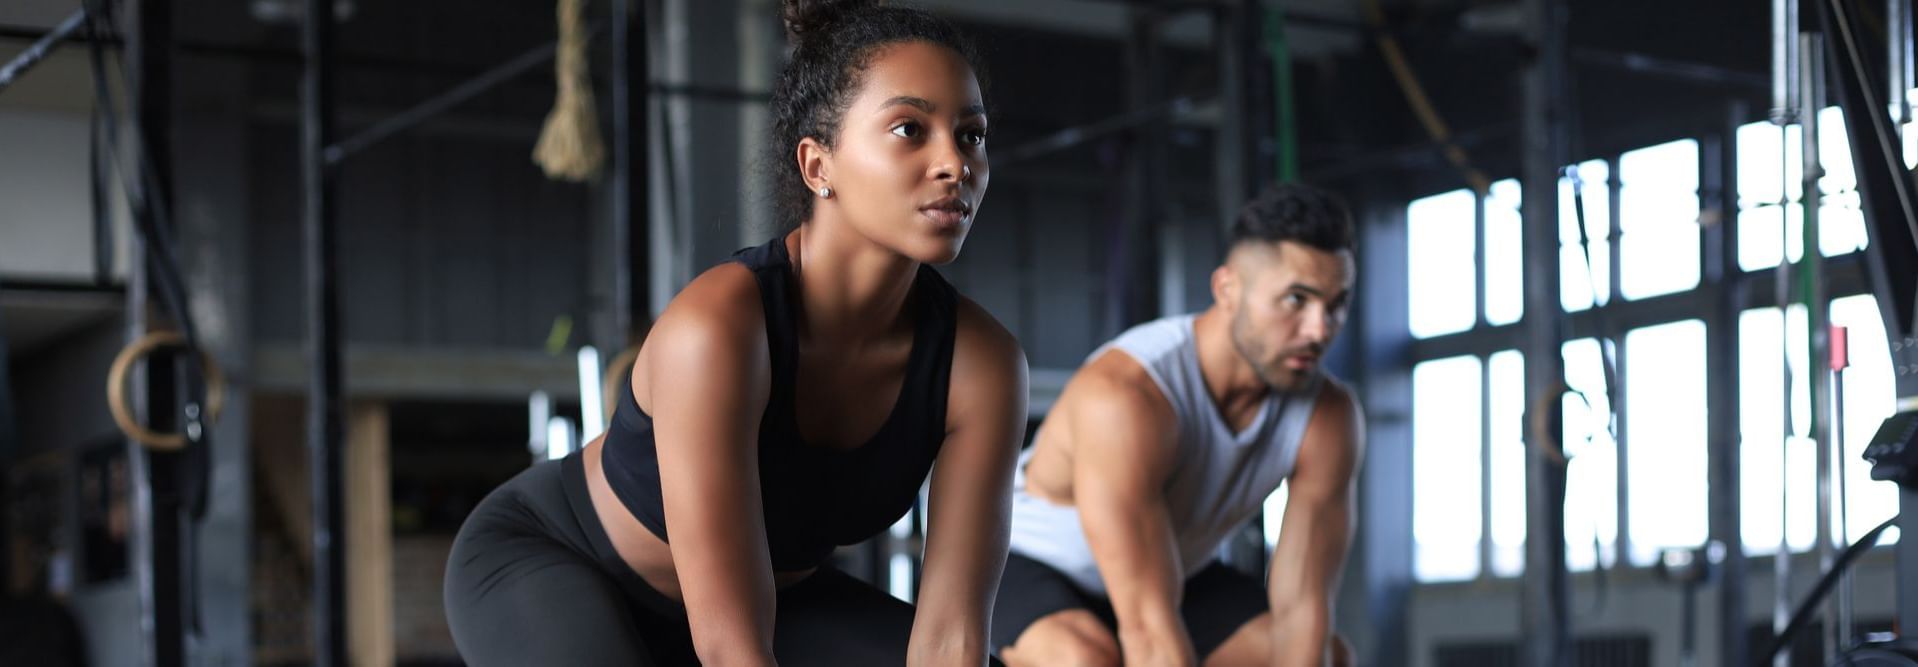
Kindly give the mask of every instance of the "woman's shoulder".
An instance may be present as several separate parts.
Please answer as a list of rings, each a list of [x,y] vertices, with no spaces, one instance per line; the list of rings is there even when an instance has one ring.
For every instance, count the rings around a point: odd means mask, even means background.
[[[973,385],[1001,387],[1007,384],[1023,384],[1027,371],[1027,361],[1018,338],[982,306],[962,294],[955,294],[955,332],[953,366],[954,385]]]
[[[1019,353],[1021,349],[1017,337],[984,307],[963,294],[954,291],[955,349],[971,349],[976,352],[990,353],[990,356],[1002,356],[1007,353]]]
[[[706,345],[717,343],[764,346],[764,315],[757,281],[752,269],[736,262],[727,262],[705,271],[689,283],[668,304],[649,334],[649,341],[659,339],[675,346],[687,344]]]

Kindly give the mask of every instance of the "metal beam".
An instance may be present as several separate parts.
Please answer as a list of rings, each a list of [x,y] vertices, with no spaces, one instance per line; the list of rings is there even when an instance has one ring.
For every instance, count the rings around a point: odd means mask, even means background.
[[[1725,549],[1717,580],[1717,665],[1750,665],[1746,618],[1748,568],[1742,538],[1742,470],[1739,405],[1738,319],[1744,307],[1741,291],[1722,289],[1726,282],[1738,278],[1736,214],[1738,210],[1736,136],[1750,111],[1743,101],[1730,103],[1723,131],[1706,139],[1702,144],[1701,210],[1717,212],[1716,223],[1703,225],[1702,283],[1717,287],[1706,315],[1708,494],[1710,539]]]
[[[1770,90],[1770,80],[1766,74],[1732,69],[1704,63],[1677,60],[1633,52],[1617,52],[1585,47],[1571,49],[1571,57],[1576,64],[1598,67],[1689,82],[1724,86],[1737,89],[1756,91]]]
[[[650,323],[652,317],[650,275],[649,193],[651,184],[648,166],[648,87],[633,84],[650,80],[647,10],[644,0],[611,0],[612,50],[612,174],[608,185],[611,202],[611,228],[614,275],[613,303],[609,311],[613,319],[615,335],[623,337],[619,344],[623,346],[636,341],[641,323]],[[609,355],[619,354],[616,349],[607,349]]]
[[[18,450],[16,413],[12,399],[10,358],[13,352],[7,341],[4,309],[0,309],[0,499],[11,499],[8,483],[12,476],[11,467],[15,454]],[[12,529],[10,525],[11,511],[0,511],[0,572],[12,573]],[[0,583],[0,600],[9,597],[8,584]]]
[[[459,84],[444,92],[377,123],[346,139],[325,148],[324,155],[328,164],[336,163],[393,135],[398,134],[473,98],[495,89],[502,84],[552,59],[557,51],[557,42],[549,42],[528,51]]]
[[[1566,81],[1569,72],[1566,50],[1566,9],[1564,0],[1525,0],[1526,32],[1536,58],[1525,67],[1522,118],[1522,209],[1524,222],[1526,395],[1528,399],[1528,423],[1556,424],[1557,419],[1540,419],[1539,410],[1555,416],[1563,381],[1561,349],[1562,334],[1558,254],[1558,170],[1569,162]],[[1537,427],[1528,432],[1526,564],[1521,603],[1522,664],[1532,667],[1567,667],[1571,664],[1568,574],[1565,561],[1564,521],[1565,467],[1551,453],[1558,451],[1561,434]]]
[[[1065,128],[1038,139],[1001,151],[1001,156],[994,161],[1002,167],[1008,164],[1019,163],[1085,144],[1100,138],[1127,131],[1136,131],[1142,135],[1149,135],[1151,131],[1137,129],[1191,113],[1201,105],[1191,97],[1181,97],[1163,101],[1147,101],[1124,113],[1084,125]],[[1137,81],[1133,81],[1133,85],[1142,85]]]
[[[10,85],[49,55],[60,43],[70,37],[85,25],[87,12],[84,8],[75,12],[13,59],[4,65],[0,65],[0,91],[4,91]]]
[[[1361,294],[1354,307],[1360,311],[1351,335],[1362,345],[1361,361],[1369,446],[1358,486],[1360,519],[1355,547],[1355,567],[1348,569],[1363,578],[1366,604],[1365,629],[1371,633],[1370,646],[1363,646],[1366,664],[1381,666],[1414,665],[1410,652],[1409,610],[1414,580],[1414,541],[1412,485],[1413,467],[1411,360],[1407,355],[1409,306],[1406,288],[1409,247],[1404,207],[1379,207],[1361,211],[1361,263],[1368,277],[1359,283]],[[1373,192],[1355,193],[1355,201],[1386,201]]]
[[[343,506],[341,498],[343,467],[342,374],[337,277],[337,234],[335,217],[336,167],[324,157],[334,132],[332,55],[334,48],[334,19],[331,2],[307,2],[302,34],[305,65],[301,91],[302,107],[301,157],[304,195],[303,225],[309,381],[307,389],[307,421],[313,519],[312,644],[315,664],[329,667],[347,664]]]
[[[1126,46],[1127,92],[1130,126],[1137,128],[1123,150],[1122,176],[1128,184],[1123,200],[1119,232],[1106,269],[1110,287],[1105,332],[1112,336],[1130,326],[1159,316],[1157,304],[1159,270],[1155,239],[1158,226],[1165,222],[1168,143],[1164,120],[1168,110],[1180,108],[1179,100],[1166,100],[1167,74],[1162,33],[1165,16],[1160,9],[1133,7],[1130,18],[1131,32]]]
[[[1566,340],[1594,337],[1608,331],[1614,334],[1660,323],[1697,318],[1712,311],[1721,299],[1737,303],[1741,309],[1776,307],[1777,301],[1768,284],[1775,279],[1775,269],[1745,272],[1727,279],[1723,285],[1707,283],[1694,290],[1637,300],[1620,300],[1606,305],[1602,324],[1599,312],[1588,310],[1563,316],[1561,333]],[[1521,344],[1529,324],[1521,323],[1511,325],[1481,326],[1469,331],[1412,341],[1409,355],[1415,362],[1469,354],[1483,356]],[[1855,253],[1826,259],[1832,295],[1838,297],[1871,292],[1862,272],[1864,260]]]
[[[1887,103],[1878,96],[1884,89],[1884,80],[1874,71],[1856,32],[1856,20],[1842,4],[1816,0],[1820,24],[1837,39],[1829,39],[1831,88],[1843,110],[1858,177],[1869,244],[1866,252],[1871,280],[1890,344],[1900,410],[1918,394],[1918,370],[1908,370],[1918,363],[1918,294],[1918,217],[1914,216],[1915,193],[1912,173],[1903,164]],[[1896,547],[1897,624],[1906,628],[1918,627],[1918,540],[1901,539]],[[1899,528],[1906,533],[1918,534],[1918,492],[1901,487],[1899,491]]]
[[[1219,224],[1219,229],[1227,229],[1255,186],[1249,170],[1256,134],[1250,111],[1250,101],[1256,72],[1255,61],[1258,14],[1262,9],[1256,0],[1236,0],[1229,8],[1213,14],[1215,57],[1219,65],[1218,124],[1213,140]]]
[[[136,527],[134,567],[140,602],[143,658],[149,667],[176,667],[185,663],[181,503],[179,491],[180,454],[159,452],[128,441],[129,472],[136,481],[132,505]],[[164,235],[170,216],[171,175],[172,5],[168,0],[146,0],[126,4],[121,22],[125,36],[123,59],[129,110],[136,128],[132,164],[136,170],[151,170],[150,178],[136,176],[130,180],[143,195],[136,197],[134,215],[146,218],[148,231]],[[128,341],[147,334],[153,292],[166,289],[165,267],[157,265],[165,247],[154,250],[160,238],[136,237],[130,257],[127,308]],[[174,367],[155,355],[135,377],[129,396],[136,418],[144,418],[149,428],[165,433],[179,427]]]

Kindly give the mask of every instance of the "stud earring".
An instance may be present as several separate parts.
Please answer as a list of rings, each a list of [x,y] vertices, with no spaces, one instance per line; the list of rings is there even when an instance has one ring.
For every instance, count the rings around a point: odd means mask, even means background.
[[[834,191],[828,186],[821,185],[818,190],[817,193],[820,198],[830,198]]]

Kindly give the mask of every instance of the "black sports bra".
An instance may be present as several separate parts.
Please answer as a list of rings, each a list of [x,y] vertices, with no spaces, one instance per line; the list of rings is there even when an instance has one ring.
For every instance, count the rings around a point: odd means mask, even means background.
[[[763,513],[772,566],[777,571],[805,570],[825,563],[836,546],[856,544],[884,531],[910,510],[944,440],[947,397],[956,325],[956,292],[932,267],[921,265],[907,301],[915,322],[911,354],[895,406],[873,438],[855,449],[839,450],[806,445],[800,435],[795,414],[797,347],[796,317],[800,302],[783,236],[760,246],[740,250],[732,257],[754,273],[764,310],[772,373],[769,397],[760,423],[758,457]],[[613,491],[628,510],[661,540],[668,540],[652,421],[637,405],[629,382],[622,382],[621,396],[604,441],[603,468]]]

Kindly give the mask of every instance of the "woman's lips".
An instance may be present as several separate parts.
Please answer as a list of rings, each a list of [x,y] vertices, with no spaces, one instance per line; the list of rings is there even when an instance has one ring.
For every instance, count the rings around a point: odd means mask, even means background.
[[[969,216],[964,212],[957,210],[942,208],[923,208],[920,213],[936,226],[942,229],[952,229],[961,226]]]
[[[924,205],[919,210],[934,226],[943,231],[952,231],[961,228],[970,216],[971,210],[969,205],[962,199],[956,196],[947,196]]]

